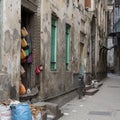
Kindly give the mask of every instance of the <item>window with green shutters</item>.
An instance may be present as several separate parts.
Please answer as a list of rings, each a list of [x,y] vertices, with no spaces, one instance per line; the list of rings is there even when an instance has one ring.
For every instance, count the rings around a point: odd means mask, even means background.
[[[56,18],[53,14],[52,16],[51,25],[51,58],[50,67],[52,71],[55,71],[57,68],[56,61],[57,63],[57,16]]]
[[[69,70],[69,66],[70,52],[70,25],[66,24],[66,35],[65,39],[66,53],[66,70],[68,71]]]

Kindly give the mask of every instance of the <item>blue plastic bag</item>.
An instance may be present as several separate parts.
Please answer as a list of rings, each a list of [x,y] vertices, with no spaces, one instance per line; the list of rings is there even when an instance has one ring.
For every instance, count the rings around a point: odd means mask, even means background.
[[[29,105],[27,104],[29,103],[20,103],[16,105],[16,104],[11,105],[11,106],[12,120],[32,120],[32,116]]]

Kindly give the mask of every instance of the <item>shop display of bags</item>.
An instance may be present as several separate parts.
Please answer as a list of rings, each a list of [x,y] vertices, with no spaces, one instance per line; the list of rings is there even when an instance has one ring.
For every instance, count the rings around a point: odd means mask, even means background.
[[[31,48],[29,48],[29,44],[26,39],[28,38],[25,36],[28,36],[28,33],[25,27],[24,26],[21,30],[23,38],[22,36],[21,41],[21,48],[22,46],[21,51],[21,63],[32,63],[32,57],[31,52]],[[31,46],[30,45],[30,47],[31,47]]]
[[[32,47],[31,42],[29,38],[31,36],[29,36],[27,31],[25,27],[22,27],[21,32],[21,66],[22,66],[23,66],[25,71],[24,72],[22,67],[21,67],[20,72],[21,76],[21,81],[22,81],[19,86],[19,94],[22,95],[27,94],[27,90],[26,90],[28,85],[26,81],[24,81],[28,79],[27,76],[28,71],[29,67],[29,66],[32,62]],[[22,74],[25,73],[23,78]]]
[[[23,37],[25,37],[29,34],[28,33],[25,27],[24,26],[21,30],[21,33]]]
[[[21,47],[23,47],[23,48],[28,46],[27,42],[24,37],[23,39],[22,37],[21,42]]]
[[[24,50],[27,58],[28,55],[29,57],[29,50],[27,48],[26,50]]]
[[[29,55],[27,59],[27,63],[30,63],[28,64],[32,63],[32,53],[30,54]]]
[[[26,58],[26,54],[24,50],[22,48],[21,51],[21,58],[22,60]]]
[[[25,70],[21,64],[20,69],[20,75],[24,74],[25,72]]]

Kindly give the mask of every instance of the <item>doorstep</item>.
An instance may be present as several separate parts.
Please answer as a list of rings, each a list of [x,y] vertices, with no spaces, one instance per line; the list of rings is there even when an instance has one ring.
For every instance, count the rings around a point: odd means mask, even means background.
[[[84,94],[89,95],[94,95],[97,91],[98,93],[99,89],[93,88],[85,91],[87,92]]]

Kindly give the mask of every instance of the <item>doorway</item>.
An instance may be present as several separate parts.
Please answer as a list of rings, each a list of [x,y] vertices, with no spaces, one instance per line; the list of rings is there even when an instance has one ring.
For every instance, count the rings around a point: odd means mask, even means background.
[[[32,37],[31,32],[32,34],[31,29],[31,21],[33,14],[33,12],[32,12],[27,9],[23,7],[21,7],[21,29],[24,27],[26,30],[28,34],[28,35],[25,36],[21,35],[21,42],[23,39],[27,42],[27,46],[26,47],[22,47],[21,45],[21,49],[23,49],[27,55],[26,55],[25,59],[22,59],[21,62],[21,68],[22,66],[25,72],[24,71],[24,75],[21,76],[21,80],[26,89],[30,88],[31,90],[31,72],[32,56]],[[28,63],[28,59],[30,58],[31,55],[31,64],[30,61]]]

